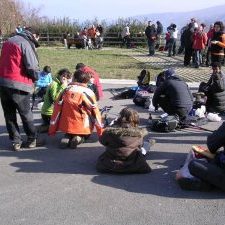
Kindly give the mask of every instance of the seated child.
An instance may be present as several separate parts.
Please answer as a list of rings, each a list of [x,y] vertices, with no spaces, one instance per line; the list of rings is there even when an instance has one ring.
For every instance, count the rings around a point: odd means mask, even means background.
[[[105,129],[99,139],[100,143],[106,147],[106,151],[101,155],[99,156],[96,167],[98,172],[109,173],[147,173],[151,171],[151,169],[147,163],[141,151],[141,148],[143,144],[143,138],[147,133],[147,131],[142,129],[138,128],[139,120],[138,112],[129,108],[124,108],[120,113],[118,118],[115,122],[113,126]]]
[[[41,110],[41,114],[43,122],[43,123],[39,129],[39,132],[47,132],[49,127],[51,116],[53,112],[53,107],[54,103],[60,94],[67,86],[70,82],[72,77],[70,71],[67,69],[63,69],[59,70],[57,75],[54,79],[53,77],[53,81],[51,84],[48,88],[44,97],[44,102]]]
[[[50,66],[46,66],[42,69],[44,70],[39,74],[37,82],[35,84],[35,89],[34,93],[32,97],[32,103],[33,101],[32,107],[32,109],[35,101],[35,98],[38,97],[43,98],[49,85],[50,85],[52,81],[51,68]]]
[[[212,63],[212,74],[210,78],[207,83],[203,82],[202,81],[199,87],[199,92],[203,92],[206,96],[207,97],[206,102],[206,108],[207,112],[218,113],[225,114],[225,75],[221,70],[221,65],[219,62],[216,62]]]
[[[77,70],[79,69],[86,73],[89,73],[91,75],[91,79],[89,83],[91,83],[90,87],[94,92],[96,95],[96,96],[97,102],[98,100],[103,98],[103,95],[102,86],[100,82],[100,77],[98,73],[93,69],[91,67],[87,66],[86,65],[82,63],[79,63],[77,64],[75,69]]]
[[[53,113],[50,124],[49,133],[54,135],[57,130],[59,130],[65,133],[65,136],[61,139],[60,148],[65,148],[69,147],[75,149],[77,145],[83,142],[85,138],[88,138],[93,131],[94,127],[95,127],[99,136],[102,132],[101,116],[96,100],[95,95],[93,91],[87,87],[88,82],[89,82],[91,77],[89,73],[86,73],[80,70],[76,70],[73,77],[73,81],[65,90],[59,98],[55,104]],[[57,106],[61,104],[60,108]],[[60,112],[60,118],[58,116]]]

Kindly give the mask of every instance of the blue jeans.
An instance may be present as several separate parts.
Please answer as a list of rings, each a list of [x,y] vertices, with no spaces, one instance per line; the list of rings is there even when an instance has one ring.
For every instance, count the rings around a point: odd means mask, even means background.
[[[30,95],[29,93],[14,89],[12,89],[5,87],[0,87],[0,94],[1,102],[4,114],[6,125],[9,135],[9,137],[12,141],[14,143],[22,143],[22,139],[20,134],[19,127],[17,121],[17,114],[16,116],[17,110],[21,118],[23,124],[24,132],[26,133],[28,140],[32,140],[36,139],[36,129],[33,122],[33,115],[30,108]]]
[[[194,61],[196,66],[200,66],[202,63],[202,51],[200,50],[196,50],[195,48],[194,52],[194,56],[195,60]]]
[[[172,55],[172,51],[174,56],[176,53],[176,39],[174,38],[170,38],[168,44],[168,56],[171,56]]]

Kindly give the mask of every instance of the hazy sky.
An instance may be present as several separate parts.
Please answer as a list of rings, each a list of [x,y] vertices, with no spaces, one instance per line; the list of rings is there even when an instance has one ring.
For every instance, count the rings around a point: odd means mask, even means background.
[[[190,11],[225,4],[225,0],[22,0],[25,2],[29,3],[34,7],[41,7],[41,16],[47,16],[51,18],[58,17],[69,17],[72,19],[76,19],[81,20],[97,18],[101,20],[102,19],[116,19],[120,17],[126,18],[126,17],[138,15],[154,13],[186,11]]]

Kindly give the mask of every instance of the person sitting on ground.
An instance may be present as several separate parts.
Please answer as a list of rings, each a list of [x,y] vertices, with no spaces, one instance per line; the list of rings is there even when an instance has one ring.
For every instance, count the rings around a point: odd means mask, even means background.
[[[192,95],[188,86],[179,76],[175,74],[175,71],[171,68],[164,72],[165,76],[165,81],[158,87],[157,87],[152,100],[153,101],[153,105],[157,111],[160,106],[167,114],[172,115],[178,115],[180,120],[181,121],[185,120],[187,116],[191,110],[193,105],[193,99]]]
[[[36,97],[43,98],[49,85],[50,85],[52,81],[51,68],[50,66],[46,66],[42,69],[44,70],[38,75],[38,79],[35,83],[35,90],[33,96],[32,95],[33,104],[34,106],[35,99]],[[33,109],[33,106],[32,107]]]
[[[80,31],[79,36],[82,42],[83,48],[86,49],[87,47],[87,42],[88,36],[87,38],[88,33],[87,32],[87,28],[85,27]]]
[[[212,65],[212,71],[213,71],[211,76],[207,83],[203,82],[200,84],[199,88],[199,92],[203,92],[207,97],[206,104],[206,111],[208,112],[225,114],[225,75],[221,70],[221,64],[218,62],[213,62]]]
[[[98,158],[96,167],[98,172],[107,173],[147,173],[151,171],[151,169],[147,163],[142,153],[141,152],[141,148],[143,144],[143,137],[147,134],[147,130],[138,128],[139,120],[138,112],[130,108],[125,108],[120,111],[118,119],[115,122],[113,126],[105,129],[99,139],[100,143],[106,147],[106,151]]]
[[[67,86],[70,83],[72,75],[68,69],[64,68],[64,69],[59,70],[56,77],[52,79],[54,80],[48,88],[44,97],[44,102],[41,111],[41,115],[43,122],[43,123],[39,128],[39,132],[47,132],[50,124],[50,120],[53,112],[53,107],[54,103],[57,99],[60,94]]]
[[[225,191],[225,171],[224,173],[225,165],[225,151],[224,153],[225,147],[225,122],[223,122],[223,124],[216,130],[210,135],[207,138],[207,145],[208,149],[211,153],[215,154],[215,159],[208,162],[204,160],[195,159],[190,162],[188,167],[191,174],[199,179],[210,186],[219,188],[224,191]],[[223,151],[219,151],[221,147],[222,149],[223,147]]]
[[[94,85],[89,84],[91,85],[89,86],[95,87],[92,89],[96,95],[96,97],[97,101],[103,98],[103,93],[102,86],[100,82],[100,75],[92,68],[82,63],[78,63],[75,68],[77,70],[79,69],[86,73],[89,73],[91,76],[91,80],[90,80]],[[96,90],[95,88],[96,86]]]
[[[122,47],[125,46],[128,48],[130,48],[130,30],[128,22],[125,27],[123,29],[121,33],[122,41]]]
[[[92,25],[87,31],[88,38],[90,38],[92,42],[94,47],[96,47],[96,29],[94,25]]]
[[[87,87],[87,85],[91,78],[90,74],[82,71],[83,70],[76,70],[73,77],[73,81],[63,92],[59,97],[57,101],[54,106],[54,110],[51,119],[50,123],[49,134],[52,135],[58,130],[59,130],[65,133],[65,135],[61,140],[60,144],[60,148],[65,148],[69,147],[75,149],[77,145],[81,143],[90,136],[93,131],[94,127],[96,128],[98,135],[101,135],[102,131],[101,115],[96,101],[95,95],[93,91]],[[60,110],[58,105],[62,103]],[[60,112],[60,117],[58,116]]]

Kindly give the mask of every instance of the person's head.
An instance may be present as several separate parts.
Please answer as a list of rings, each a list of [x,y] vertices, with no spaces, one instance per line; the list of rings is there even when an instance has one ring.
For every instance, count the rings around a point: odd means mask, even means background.
[[[170,68],[165,71],[164,72],[165,79],[168,79],[175,74],[175,70],[172,68]]]
[[[85,67],[85,64],[81,63],[78,63],[75,68],[77,70],[82,68]]]
[[[36,40],[37,42],[39,40],[40,34],[38,30],[36,28],[32,27],[25,27],[25,31],[28,32],[30,32]]]
[[[219,62],[213,62],[212,64],[212,68],[213,74],[217,74],[221,72],[221,63]]]
[[[195,23],[196,21],[196,19],[195,18],[191,18],[191,23]]]
[[[153,24],[152,21],[148,21],[148,26],[151,26]]]
[[[75,82],[87,84],[90,80],[91,78],[91,74],[86,72],[83,72],[83,71],[79,69],[75,71],[73,77],[73,81]]]
[[[62,81],[66,80],[68,81],[71,80],[72,76],[72,75],[68,69],[66,68],[62,68],[64,69],[59,70],[57,74],[58,79],[63,83],[65,83]]]
[[[138,112],[130,108],[126,107],[127,108],[124,108],[120,111],[119,116],[117,120],[117,125],[121,127],[137,127],[139,124],[139,117]]]
[[[44,66],[43,71],[46,75],[47,74],[51,73],[51,67],[49,66]]]
[[[223,23],[224,22],[218,21],[214,23],[214,28],[215,32],[223,32],[224,31],[224,27]]]

